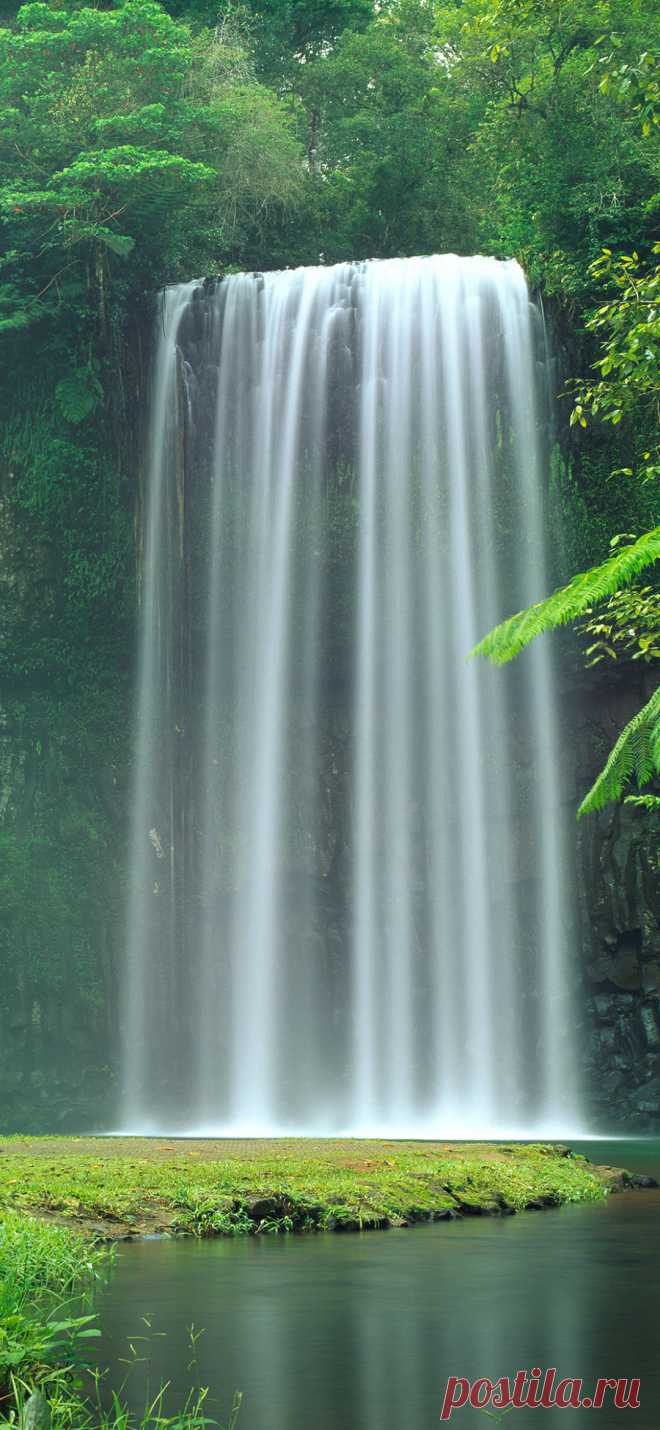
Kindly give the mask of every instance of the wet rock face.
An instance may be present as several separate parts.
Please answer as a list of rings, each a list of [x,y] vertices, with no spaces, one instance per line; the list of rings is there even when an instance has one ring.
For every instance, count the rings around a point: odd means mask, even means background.
[[[660,900],[660,820],[640,809],[626,804],[610,807],[579,822],[577,838],[581,952],[584,977],[584,1067],[595,1123],[602,1128],[652,1132],[660,1127]],[[576,785],[580,793],[588,787],[622,726],[649,695],[648,677],[633,670],[613,676],[609,667],[582,690],[575,716]]]
[[[111,1062],[116,1044],[118,954],[123,929],[123,865],[125,844],[125,772],[121,763],[121,726],[108,720],[108,703],[90,691],[62,695],[48,687],[10,690],[5,686],[0,694],[0,1108],[0,1131],[74,1129],[109,1124],[116,1074]]]

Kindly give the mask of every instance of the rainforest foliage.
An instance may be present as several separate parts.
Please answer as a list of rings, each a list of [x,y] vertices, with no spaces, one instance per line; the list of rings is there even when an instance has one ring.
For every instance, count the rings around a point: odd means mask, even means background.
[[[594,277],[610,276],[618,293],[589,317],[586,327],[604,335],[600,354],[594,362],[595,379],[574,381],[576,397],[570,424],[587,428],[587,414],[617,427],[627,413],[631,430],[629,440],[630,461],[637,461],[637,470],[630,465],[611,473],[656,486],[660,475],[657,420],[660,413],[660,267],[657,262],[642,266],[637,252],[615,259],[607,248],[590,269]],[[657,667],[660,595],[656,587],[640,583],[640,578],[660,560],[660,525],[637,537],[619,533],[609,541],[614,553],[603,563],[578,574],[548,598],[507,619],[481,641],[474,651],[500,665],[512,659],[535,637],[585,615],[584,631],[597,638],[586,650],[589,665],[608,657],[616,661],[622,653]],[[660,777],[660,688],[656,687],[647,703],[624,728],[597,779],[580,804],[578,814],[591,813],[622,797],[632,779],[643,794],[627,794],[628,802],[655,812],[660,808],[660,796],[645,788]],[[643,128],[651,130],[658,113],[655,99],[643,112]],[[660,254],[660,242],[653,245],[653,260]]]
[[[652,55],[660,26],[653,0],[470,0],[448,5],[425,0],[255,0],[240,7],[223,0],[174,0],[170,10],[149,0],[91,7],[66,2],[6,8],[0,56],[0,334],[6,357],[1,394],[5,479],[21,531],[46,544],[41,559],[56,577],[57,600],[37,618],[23,609],[3,632],[2,662],[11,673],[77,675],[81,662],[121,660],[122,626],[131,611],[127,433],[127,344],[146,298],[168,281],[235,269],[447,250],[515,255],[575,329],[579,342],[572,358],[586,384],[575,412],[596,416],[578,496],[595,509],[593,541],[585,530],[583,556],[603,558],[602,508],[617,530],[647,522],[652,496],[626,480],[651,444],[652,410],[640,422],[639,395],[617,342],[624,282],[632,294],[650,282],[658,208],[657,77]],[[619,408],[607,409],[605,395],[614,362],[629,394]],[[655,330],[631,332],[629,346],[658,348]],[[657,401],[657,369],[644,367]],[[603,346],[605,367],[588,375]],[[619,465],[620,483],[604,480]]]
[[[446,250],[518,257],[543,298],[563,365],[565,441],[555,470],[563,537],[554,554],[557,582],[580,570],[636,560],[657,517],[658,315],[658,9],[655,0],[191,0],[15,4],[1,0],[0,48],[0,676],[2,683],[0,790],[0,953],[6,973],[1,1014],[26,1054],[49,1035],[62,1055],[63,1117],[74,1076],[95,1107],[95,1078],[105,1077],[99,1052],[110,1040],[107,988],[112,950],[121,940],[130,687],[147,339],[157,291],[165,284],[203,274]],[[583,656],[650,668],[657,658],[658,606],[649,566],[641,563],[625,587],[615,583],[579,602]],[[26,1087],[21,1060],[8,1044],[0,1060],[9,1100],[57,1105],[59,1083]],[[98,1046],[90,1056],[76,1021],[75,998],[98,1011]]]
[[[78,684],[83,670],[97,681],[122,662],[133,605],[129,483],[137,434],[130,430],[137,326],[146,301],[165,283],[202,273],[445,250],[517,256],[577,336],[570,358],[585,386],[575,407],[579,431],[587,412],[597,420],[577,449],[589,453],[566,497],[585,511],[576,559],[604,559],[604,535],[648,526],[653,498],[645,488],[657,391],[657,321],[643,332],[648,305],[626,348],[618,343],[623,297],[654,281],[652,240],[658,212],[657,75],[653,57],[660,27],[654,0],[469,0],[447,5],[426,0],[256,0],[237,6],[227,0],[174,0],[170,7],[143,0],[92,7],[66,1],[5,8],[0,38],[0,336],[6,357],[1,393],[3,468],[14,541],[31,543],[49,598],[18,601],[4,624],[0,663],[8,675]],[[630,354],[646,348],[656,360],[642,359],[650,403],[631,379]],[[607,407],[607,393],[615,363],[626,397]]]

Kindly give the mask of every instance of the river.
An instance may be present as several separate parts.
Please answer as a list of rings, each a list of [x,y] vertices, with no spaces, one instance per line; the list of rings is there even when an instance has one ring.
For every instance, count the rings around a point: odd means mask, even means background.
[[[500,1218],[477,1218],[425,1227],[344,1235],[321,1234],[200,1241],[189,1239],[143,1242],[123,1247],[98,1304],[102,1329],[102,1360],[137,1411],[165,1380],[170,1383],[167,1405],[177,1409],[191,1384],[209,1386],[208,1414],[225,1423],[235,1389],[244,1392],[237,1430],[427,1430],[438,1423],[448,1376],[512,1378],[518,1370],[557,1368],[557,1377],[583,1377],[587,1394],[599,1377],[640,1377],[640,1407],[633,1416],[606,1403],[595,1422],[602,1430],[631,1422],[640,1430],[656,1430],[660,1422],[660,1377],[658,1291],[660,1284],[660,1191],[639,1191],[612,1196],[606,1203]],[[594,1159],[660,1175],[660,1142],[574,1144]],[[508,1411],[515,1428],[539,1422],[569,1427],[588,1418],[587,1409],[522,1409]],[[507,1417],[468,1406],[454,1412],[452,1424],[472,1430]]]

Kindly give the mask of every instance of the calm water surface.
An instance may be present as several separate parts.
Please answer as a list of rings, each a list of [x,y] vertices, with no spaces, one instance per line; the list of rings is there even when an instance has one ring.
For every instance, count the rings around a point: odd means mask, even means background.
[[[381,1233],[138,1243],[124,1248],[98,1303],[103,1331],[102,1362],[112,1367],[114,1383],[125,1378],[125,1395],[137,1410],[165,1379],[171,1383],[169,1405],[178,1406],[191,1383],[211,1387],[210,1414],[224,1420],[235,1388],[245,1393],[238,1430],[425,1430],[438,1424],[445,1383],[450,1374],[496,1379],[533,1366],[557,1366],[559,1376],[582,1376],[590,1389],[598,1376],[642,1378],[640,1410],[514,1410],[496,1419],[471,1408],[456,1411],[450,1424],[472,1430],[505,1421],[514,1430],[541,1423],[569,1427],[590,1418],[602,1430],[630,1423],[642,1430],[660,1428],[660,1191],[619,1194],[603,1204],[500,1219],[478,1219]],[[573,1144],[594,1159],[660,1175],[660,1143]],[[204,1331],[191,1350],[190,1326]]]

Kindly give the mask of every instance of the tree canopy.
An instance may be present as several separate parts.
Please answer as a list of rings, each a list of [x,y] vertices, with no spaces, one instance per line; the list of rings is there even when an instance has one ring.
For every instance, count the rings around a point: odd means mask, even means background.
[[[650,547],[657,471],[658,363],[658,12],[654,0],[255,0],[123,0],[98,6],[66,0],[4,7],[0,39],[0,336],[7,357],[0,392],[3,434],[0,456],[9,471],[14,517],[26,540],[41,542],[58,592],[55,604],[5,622],[0,667],[26,679],[45,670],[74,685],[86,660],[99,671],[118,662],[130,615],[130,502],[125,498],[133,457],[127,432],[127,347],[135,344],[135,322],[161,286],[193,275],[444,250],[518,257],[550,308],[560,337],[570,329],[572,440],[564,555],[556,561],[558,579],[570,576],[569,553],[591,576],[504,629],[529,632],[553,611],[573,611],[578,584],[583,618],[600,622],[593,584]],[[605,624],[632,620],[646,655],[654,651],[654,591],[643,586],[641,566],[626,588],[607,586]],[[609,541],[625,530],[637,541],[608,557]],[[621,658],[629,648],[621,637],[609,645]]]

